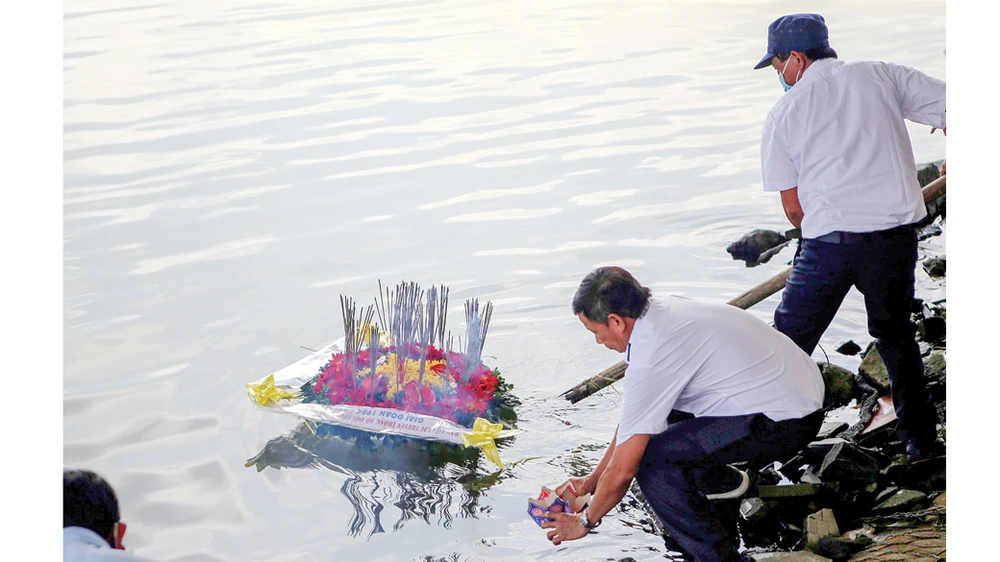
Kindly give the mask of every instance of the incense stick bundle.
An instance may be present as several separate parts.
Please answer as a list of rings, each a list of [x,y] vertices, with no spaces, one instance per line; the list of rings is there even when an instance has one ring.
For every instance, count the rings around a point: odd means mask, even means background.
[[[344,332],[345,336],[344,351],[347,368],[351,375],[352,381],[355,373],[355,366],[354,362],[357,350],[357,334],[355,322],[355,304],[352,298],[341,296],[342,317],[344,324]]]
[[[370,362],[370,379],[371,383],[370,394],[370,400],[374,400],[374,395],[375,389],[378,345],[380,334],[378,326],[377,324],[372,327],[369,336]]]

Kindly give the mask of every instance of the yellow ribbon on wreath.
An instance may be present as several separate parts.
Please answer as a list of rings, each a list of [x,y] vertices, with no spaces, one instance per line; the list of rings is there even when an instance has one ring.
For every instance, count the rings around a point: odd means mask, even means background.
[[[487,459],[500,468],[504,468],[496,446],[495,439],[503,429],[503,425],[499,423],[492,423],[483,418],[476,418],[471,432],[464,433],[461,435],[463,443],[466,447],[474,446],[480,448],[483,452]]]
[[[274,381],[274,376],[272,373],[259,384],[250,383],[246,384],[246,388],[252,395],[256,403],[261,406],[266,406],[272,402],[276,403],[282,399],[290,399],[299,396],[300,392],[292,392],[276,387]]]

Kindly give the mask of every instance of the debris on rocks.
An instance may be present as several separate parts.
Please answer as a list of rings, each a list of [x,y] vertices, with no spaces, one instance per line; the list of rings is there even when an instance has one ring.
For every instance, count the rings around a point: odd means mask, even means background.
[[[923,269],[930,277],[937,278],[944,277],[946,273],[946,256],[941,256],[939,257],[926,258],[922,263]]]
[[[755,493],[741,500],[739,529],[748,555],[758,561],[799,561],[870,562],[886,560],[944,559],[946,500],[946,460],[943,455],[914,461],[905,456],[905,446],[895,435],[895,418],[884,364],[873,343],[868,345],[856,373],[831,363],[818,363],[836,406],[825,421],[816,439],[792,459],[755,471],[759,483]],[[927,351],[923,357],[927,388],[939,412],[939,435],[943,441],[946,373],[945,330],[946,319],[944,299],[933,303],[915,302],[913,321],[919,324],[918,338]],[[856,422],[845,412],[856,412]]]

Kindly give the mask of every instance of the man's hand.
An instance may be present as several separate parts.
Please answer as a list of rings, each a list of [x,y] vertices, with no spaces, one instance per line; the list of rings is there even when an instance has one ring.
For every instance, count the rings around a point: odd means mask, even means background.
[[[556,546],[560,545],[563,541],[568,541],[580,539],[588,534],[589,530],[582,525],[579,518],[579,514],[571,514],[552,512],[545,512],[544,516],[553,520],[542,523],[542,528],[553,529],[547,533],[547,538]]]

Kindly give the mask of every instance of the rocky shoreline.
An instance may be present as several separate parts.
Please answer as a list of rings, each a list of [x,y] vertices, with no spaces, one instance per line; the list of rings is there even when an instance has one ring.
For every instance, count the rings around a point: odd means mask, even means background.
[[[795,457],[751,473],[755,484],[740,502],[738,525],[746,555],[759,562],[863,562],[901,560],[924,562],[946,560],[946,465],[944,455],[909,463],[902,443],[895,438],[895,420],[885,368],[874,345],[869,343],[856,373],[827,361],[819,363],[837,407],[829,413],[817,439]],[[924,363],[927,386],[938,410],[938,439],[945,444],[946,431],[946,299],[925,302],[919,298],[914,301],[913,316]],[[788,236],[757,229],[729,247],[730,254],[752,266],[762,263],[788,243]],[[945,196],[928,205],[930,216],[922,224],[919,234],[921,241],[943,234]],[[920,264],[929,277],[943,281],[946,263],[944,254],[925,258]],[[921,187],[939,177],[941,161],[922,166],[919,175]],[[861,354],[862,347],[850,340],[836,348],[842,356]],[[647,509],[654,529],[661,531],[655,516]]]

